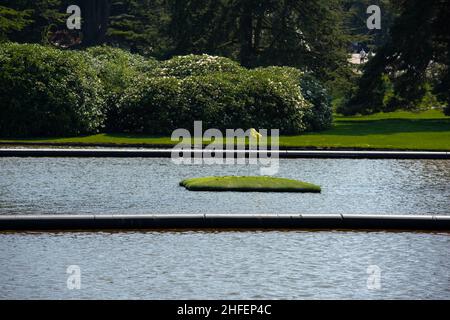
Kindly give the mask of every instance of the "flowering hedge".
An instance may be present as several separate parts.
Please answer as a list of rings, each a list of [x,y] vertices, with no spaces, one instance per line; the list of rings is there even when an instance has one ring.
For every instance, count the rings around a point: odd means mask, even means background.
[[[95,69],[85,52],[65,51],[33,44],[2,43],[0,47],[0,135],[4,137],[15,136],[75,135],[96,132],[102,127],[105,117],[103,88]]]
[[[136,54],[132,54],[127,51],[118,48],[114,48],[106,46],[98,46],[87,49],[87,51],[102,83],[104,89],[106,102],[106,116],[105,129],[108,131],[116,131],[118,128],[116,123],[122,119],[119,119],[118,103],[119,99],[124,93],[126,89],[132,85],[133,80],[145,74],[155,72],[159,66],[159,62],[154,59],[149,59]]]
[[[212,73],[205,75],[188,76],[184,78],[170,76],[141,78],[125,92],[119,103],[121,112],[121,130],[133,132],[139,132],[151,134],[168,134],[177,128],[191,128],[195,120],[202,120],[205,127],[222,129],[231,128],[276,128],[286,134],[300,133],[306,129],[307,125],[304,121],[305,116],[311,106],[302,96],[297,79],[289,76],[280,70],[267,70],[263,69],[251,70],[242,69],[237,73]]]
[[[190,76],[195,76],[208,75],[212,73],[230,73],[239,72],[244,69],[237,63],[230,59],[224,57],[212,56],[204,54],[202,55],[194,55],[190,55],[173,57],[172,59],[162,62],[160,68],[160,75],[177,77],[180,78],[184,78]]]
[[[162,62],[129,53],[120,49],[102,46],[91,48],[85,51],[67,51],[36,45],[0,44],[0,136],[11,136],[78,135],[97,132],[101,130],[112,132],[130,132],[154,134],[169,134],[176,128],[192,128],[194,121],[202,120],[205,128],[253,128],[280,129],[281,134],[297,134],[307,130],[317,130],[325,128],[331,124],[331,109],[328,96],[322,86],[311,76],[305,75],[295,68],[279,67],[260,68],[251,70],[242,67],[230,59],[205,55],[176,57]]]

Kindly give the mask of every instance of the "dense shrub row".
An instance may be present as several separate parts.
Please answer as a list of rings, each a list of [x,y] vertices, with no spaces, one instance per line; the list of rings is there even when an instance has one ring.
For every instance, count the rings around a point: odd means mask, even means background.
[[[66,52],[37,45],[21,45],[8,43],[0,45],[0,135],[7,136],[75,135],[94,132],[100,128],[104,122],[105,116],[104,110],[105,104],[103,88],[91,60],[85,52]]]
[[[205,128],[278,128],[284,134],[294,134],[309,130],[319,130],[331,125],[331,109],[329,99],[324,89],[312,76],[303,74],[293,68],[274,67],[249,70],[226,58],[205,55],[176,57],[166,61],[160,62],[110,47],[96,47],[83,51],[66,51],[35,45],[2,44],[0,48],[0,136],[11,136],[75,135],[102,131],[123,132],[139,132],[153,134],[170,134],[175,128],[191,128],[195,120],[203,120]]]
[[[124,94],[125,90],[131,86],[134,80],[144,74],[154,72],[159,66],[158,61],[151,59],[147,59],[139,55],[133,54],[123,50],[104,46],[88,48],[87,51],[97,71],[105,92],[106,107],[105,112],[106,117],[104,126],[107,131],[117,131],[118,127],[119,115],[118,104],[120,97]]]
[[[122,116],[121,129],[125,131],[135,131],[153,134],[170,134],[174,128],[191,128],[195,120],[202,120],[204,127],[224,129],[229,128],[279,128],[282,133],[299,133],[305,130],[306,126],[303,120],[306,113],[310,106],[302,96],[296,79],[291,78],[282,73],[270,72],[263,70],[243,70],[237,73],[214,73],[198,76],[189,76],[182,79],[174,77],[149,77],[145,79],[140,79],[125,93],[120,102]]]
[[[172,76],[180,78],[184,78],[190,76],[205,76],[210,74],[219,72],[222,73],[229,73],[240,72],[243,68],[237,63],[230,59],[223,57],[212,56],[204,54],[205,55],[194,55],[190,55],[173,57],[172,59],[161,62],[161,74],[168,76]]]

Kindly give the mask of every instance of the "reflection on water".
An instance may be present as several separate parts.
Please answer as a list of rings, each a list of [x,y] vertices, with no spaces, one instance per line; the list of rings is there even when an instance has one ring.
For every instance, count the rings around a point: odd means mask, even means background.
[[[311,159],[281,160],[279,176],[303,180],[322,185],[322,194],[234,193],[190,193],[177,185],[183,178],[213,175],[257,175],[260,169],[255,166],[229,166],[225,165],[205,166],[174,165],[169,159],[130,159],[2,158],[0,162],[0,214],[91,213],[99,214],[179,213],[363,213],[390,214],[449,214],[450,200],[450,162],[443,160],[375,160]]]
[[[350,232],[330,232],[280,231],[250,232],[160,232],[96,233],[44,233],[0,234],[0,298],[50,298],[65,299],[69,298],[144,299],[297,299],[339,298],[380,299],[450,299],[450,234],[416,233]],[[81,268],[81,290],[68,290],[66,268],[72,264]],[[369,290],[367,286],[367,267],[377,265],[381,271],[381,290]]]

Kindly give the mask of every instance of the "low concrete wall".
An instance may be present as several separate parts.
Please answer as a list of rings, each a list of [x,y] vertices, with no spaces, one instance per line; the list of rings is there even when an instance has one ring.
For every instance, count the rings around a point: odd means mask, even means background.
[[[79,148],[66,149],[54,148],[5,148],[0,150],[0,157],[114,157],[131,158],[135,157],[158,158],[170,158],[173,152],[178,152],[182,155],[203,153],[203,150],[193,150],[153,149],[134,149],[112,148],[87,148],[83,149]],[[222,153],[223,155],[236,157],[239,155],[248,157],[250,152],[257,153],[259,157],[266,157],[277,153],[279,158],[331,158],[364,159],[450,159],[450,152],[406,151],[348,151],[302,150],[256,151],[231,151],[222,150],[214,152],[217,154]]]
[[[0,230],[4,231],[31,230],[91,230],[114,229],[198,229],[207,228],[220,229],[224,228],[237,229],[348,229],[356,230],[361,229],[396,230],[443,230],[450,231],[450,216],[430,215],[423,216],[415,215],[367,215],[345,214],[330,214],[326,215],[314,214],[293,215],[287,214],[269,214],[265,215],[249,214],[238,215],[234,214],[153,214],[151,215],[18,215],[0,216]]]

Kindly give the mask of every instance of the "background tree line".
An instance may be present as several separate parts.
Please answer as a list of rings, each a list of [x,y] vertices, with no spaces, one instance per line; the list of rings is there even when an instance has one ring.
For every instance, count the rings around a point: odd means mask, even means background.
[[[407,109],[416,109],[429,99],[434,107],[445,106],[445,113],[450,116],[450,25],[448,21],[450,17],[450,0],[431,0],[427,1],[413,0],[398,0],[393,2],[399,13],[393,24],[386,40],[378,49],[378,54],[365,66],[363,75],[358,81],[357,89],[352,95],[348,103],[340,110],[344,113],[350,114],[361,113],[372,113],[382,111],[392,111],[400,107]]]
[[[344,87],[353,74],[347,62],[348,48],[352,41],[366,41],[370,35],[365,28],[366,14],[364,8],[367,1],[347,0],[168,0],[40,0],[1,0],[0,5],[0,32],[3,38],[8,37],[17,42],[49,42],[58,30],[65,30],[66,9],[69,4],[77,4],[81,7],[83,20],[81,45],[90,46],[106,43],[128,49],[133,52],[164,59],[177,55],[204,53],[229,57],[248,67],[275,65],[291,66],[314,72],[318,78],[325,82]]]
[[[253,67],[274,65],[292,66],[312,73],[325,84],[335,98],[343,101],[339,111],[346,113],[365,113],[417,107],[426,95],[446,102],[450,101],[448,89],[448,38],[450,33],[445,19],[450,16],[449,0],[432,0],[424,2],[417,0],[184,0],[0,0],[0,39],[9,39],[17,42],[64,43],[69,47],[92,46],[104,43],[163,60],[178,55],[205,53],[229,57],[247,67]],[[359,43],[377,53],[373,61],[368,63],[362,76],[348,62],[349,53],[355,49],[354,43]],[[65,26],[66,9],[69,4],[78,4],[82,9],[83,26],[81,32],[68,32]],[[382,10],[382,30],[368,30],[366,26],[367,7],[373,4],[379,5]]]

